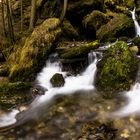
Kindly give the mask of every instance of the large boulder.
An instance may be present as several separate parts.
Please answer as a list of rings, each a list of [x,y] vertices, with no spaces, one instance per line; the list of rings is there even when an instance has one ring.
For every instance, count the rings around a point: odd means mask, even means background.
[[[134,56],[129,49],[129,48],[126,43],[122,41],[118,41],[118,42],[111,46],[107,51],[105,55],[102,59],[102,60],[98,62],[97,67],[97,74],[96,83],[95,81],[98,90],[100,91],[104,91],[105,95],[108,96],[110,92],[111,93],[110,95],[120,91],[129,90],[131,86],[135,79],[137,72],[138,66],[138,62]]]
[[[27,38],[23,47],[21,46],[16,47],[10,55],[8,59],[9,69],[9,77],[13,80],[15,81],[24,80],[30,77],[28,76],[30,75],[39,72],[43,66],[49,53],[53,46],[53,44],[60,35],[62,32],[61,28],[59,27],[57,27],[60,21],[58,21],[60,20],[55,18],[51,18],[46,20],[40,25],[41,26],[36,27],[30,37]]]
[[[133,37],[135,34],[134,24],[132,19],[124,14],[114,14],[113,20],[112,18],[107,24],[106,24],[102,26],[101,27],[97,32],[97,38],[104,41],[109,40],[111,38],[116,37],[116,38],[124,36],[131,37]]]
[[[78,0],[74,1],[76,0],[72,0],[70,1],[69,2],[67,12],[67,18],[72,22],[77,24],[81,22],[82,22],[83,17],[86,16],[86,15],[94,10],[101,10],[102,12],[103,8],[103,0]]]

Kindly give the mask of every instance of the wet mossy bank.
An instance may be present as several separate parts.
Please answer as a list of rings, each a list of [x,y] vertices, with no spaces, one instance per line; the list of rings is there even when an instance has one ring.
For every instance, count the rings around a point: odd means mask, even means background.
[[[32,101],[32,99],[33,99],[31,94],[30,93],[31,83],[25,82],[18,82],[12,83],[8,82],[4,82],[0,84],[0,108],[5,108],[3,109],[11,108],[23,103],[26,104]]]

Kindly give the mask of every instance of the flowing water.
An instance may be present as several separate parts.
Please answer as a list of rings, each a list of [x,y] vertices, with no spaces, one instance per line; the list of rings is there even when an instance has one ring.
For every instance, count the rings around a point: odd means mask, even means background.
[[[91,51],[89,55],[89,66],[82,73],[75,76],[63,71],[62,64],[58,60],[52,61],[48,60],[45,67],[43,69],[38,75],[37,78],[38,84],[43,87],[47,90],[44,95],[38,97],[28,106],[26,110],[19,113],[19,110],[14,110],[1,116],[0,123],[1,131],[6,126],[11,125],[7,127],[9,130],[3,131],[0,136],[1,140],[11,139],[30,140],[69,140],[73,139],[78,140],[83,137],[82,130],[83,126],[90,122],[97,122],[98,127],[103,124],[110,123],[116,129],[118,129],[117,134],[117,140],[125,138],[130,138],[130,140],[134,138],[138,139],[140,136],[140,132],[139,117],[132,115],[127,116],[129,117],[121,118],[121,117],[127,114],[128,115],[134,112],[127,112],[125,107],[127,104],[133,107],[127,98],[124,97],[134,93],[135,96],[130,96],[130,100],[135,100],[136,95],[138,100],[139,84],[136,84],[132,90],[127,93],[123,93],[114,99],[104,99],[96,90],[94,84],[94,80],[96,76],[96,63],[101,59],[102,55],[101,53]],[[56,73],[60,73],[64,76],[65,80],[65,86],[58,88],[53,88],[50,82],[50,78]],[[116,112],[114,112],[122,107],[125,109]],[[103,134],[105,130],[101,130]],[[15,125],[17,127],[12,127]]]
[[[132,15],[132,20],[133,18],[135,28],[136,36],[140,36],[140,27],[138,22],[136,18],[136,12],[135,14],[136,8],[134,8],[133,11],[130,11]]]
[[[37,75],[37,83],[42,87],[47,90],[44,95],[38,97],[27,107],[21,106],[18,108],[25,108],[21,110],[15,108],[10,112],[1,111],[0,121],[0,140],[12,140],[10,139],[19,140],[80,140],[84,139],[83,130],[83,126],[90,122],[96,122],[92,129],[93,129],[95,126],[97,135],[92,138],[90,140],[97,140],[97,136],[101,134],[96,130],[100,126],[104,126],[101,124],[106,124],[110,123],[117,131],[117,136],[115,140],[139,140],[140,136],[140,120],[139,116],[140,112],[140,68],[138,73],[136,83],[132,87],[130,91],[121,93],[114,99],[104,99],[99,92],[97,92],[95,87],[94,82],[96,75],[96,63],[101,59],[102,55],[101,53],[92,51],[88,54],[89,66],[83,72],[75,76],[63,70],[63,66],[58,59],[51,59],[53,58],[57,58],[56,54],[52,55],[50,59],[46,62],[46,65],[41,72]],[[56,73],[59,73],[63,75],[65,82],[64,86],[59,88],[53,88],[50,82],[51,77]],[[140,28],[138,23],[135,17],[135,9],[131,11],[136,31],[136,36],[140,35]],[[100,50],[106,49],[110,46],[105,46],[100,48]],[[100,128],[101,133],[104,133],[104,130]],[[6,131],[1,131],[3,129]]]

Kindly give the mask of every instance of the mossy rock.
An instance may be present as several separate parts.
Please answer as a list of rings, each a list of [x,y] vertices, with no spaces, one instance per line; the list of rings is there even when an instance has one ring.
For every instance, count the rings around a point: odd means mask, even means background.
[[[0,106],[4,108],[8,108],[14,106],[18,104],[24,103],[28,103],[27,102],[32,100],[32,97],[30,93],[29,95],[29,90],[31,86],[31,84],[30,83],[20,82],[11,83],[7,82],[3,82],[5,83],[1,83],[0,86]]]
[[[95,31],[99,29],[102,25],[106,24],[109,20],[108,16],[107,16],[103,13],[97,10],[92,11],[91,13],[84,17],[83,22],[83,27],[88,30],[91,31]]]
[[[82,21],[83,17],[90,13],[94,10],[101,10],[102,12],[103,8],[103,0],[78,0],[74,1],[69,1],[67,12],[67,16],[66,14],[67,19],[69,19],[72,23],[77,24],[82,23]]]
[[[129,49],[129,48],[126,43],[122,41],[118,41],[118,42],[111,46],[107,51],[105,55],[102,59],[102,60],[98,62],[97,67],[97,74],[96,83],[95,81],[98,90],[104,92],[106,97],[108,97],[108,95],[113,95],[117,92],[123,91],[125,90],[129,90],[132,84],[134,83],[138,68],[138,62],[136,58],[134,56]]]
[[[140,37],[136,37],[132,39],[132,41],[136,46],[140,47]]]
[[[63,52],[60,56],[60,58],[67,59],[76,58],[80,58],[80,57],[84,58],[82,57],[87,56],[88,52],[91,50],[97,49],[99,46],[99,41],[98,40],[88,43],[85,44],[81,46],[70,48],[67,49],[63,51]]]
[[[60,87],[64,86],[65,82],[64,78],[62,74],[57,73],[55,74],[54,74],[50,80],[51,83],[53,87]]]
[[[72,25],[68,20],[64,20],[61,26],[63,32],[62,37],[65,38],[72,39],[70,40],[77,39],[79,37],[79,33],[78,32]]]
[[[97,38],[103,41],[107,41],[110,38],[114,37],[118,38],[124,36],[129,37],[133,37],[135,34],[134,24],[132,19],[124,14],[114,14],[114,18],[112,19],[106,24],[102,26],[101,27],[97,32]]]
[[[132,41],[134,44],[135,45],[138,47],[138,54],[140,54],[140,37],[136,37],[132,39]]]
[[[8,59],[9,71],[10,71],[9,76],[11,80],[16,81],[24,80],[28,78],[29,78],[30,75],[35,74],[40,71],[43,66],[45,63],[46,59],[50,52],[53,46],[53,44],[60,35],[61,35],[62,31],[60,27],[57,27],[60,22],[59,19],[54,18],[50,18],[50,19],[45,20],[41,25],[35,28],[30,37],[27,38],[25,42],[24,46],[19,46],[14,49],[13,50],[10,55]]]

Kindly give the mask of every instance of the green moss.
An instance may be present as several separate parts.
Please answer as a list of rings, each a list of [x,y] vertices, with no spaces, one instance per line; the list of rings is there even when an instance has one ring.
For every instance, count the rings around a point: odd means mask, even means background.
[[[106,24],[109,20],[109,18],[103,13],[97,10],[95,10],[93,11],[85,17],[84,16],[83,23],[84,28],[88,29],[89,30],[94,30],[92,31],[99,29],[102,25]]]
[[[20,82],[17,82],[13,83],[5,83],[0,85],[0,93],[1,95],[4,94],[8,94],[6,95],[10,94],[8,95],[13,94],[14,94],[14,93],[29,89],[31,86],[31,84],[30,83]]]
[[[8,108],[14,106],[18,104],[24,103],[31,100],[32,99],[31,95],[30,95],[28,90],[30,89],[31,85],[30,83],[20,82],[13,83],[5,82],[6,83],[1,83],[0,86],[0,106],[4,108]]]
[[[65,81],[62,74],[57,73],[53,75],[53,76],[50,80],[51,83],[53,87],[60,87],[64,86]]]
[[[138,67],[138,62],[130,51],[129,48],[126,43],[122,41],[118,41],[117,43],[109,48],[104,57],[98,64],[97,67],[98,67],[96,83],[98,89],[109,93],[116,93],[116,92],[130,89],[131,84],[134,82]]]
[[[66,38],[75,39],[73,38],[78,38],[79,35],[78,32],[71,24],[68,20],[64,20],[61,26],[63,31],[63,37]]]
[[[136,37],[132,39],[132,42],[136,45],[140,47],[140,37]]]
[[[44,21],[41,25],[36,28],[35,29],[31,35],[31,36],[26,39],[24,46],[19,46],[15,47],[15,50],[13,50],[8,59],[9,69],[10,73],[9,76],[11,80],[15,81],[24,80],[28,78],[31,74],[34,74],[40,70],[44,64],[49,53],[53,46],[54,41],[56,40],[61,33],[61,29],[59,27],[55,29],[54,28],[58,25],[60,21],[58,19],[54,18],[50,19],[48,19]]]
[[[95,49],[99,47],[99,41],[97,40],[92,42],[91,42],[81,46],[73,48],[69,48],[64,51],[63,54],[62,53],[60,57],[66,59],[71,58],[84,57],[86,54],[87,56],[87,53],[91,50]]]
[[[133,21],[132,19],[123,14],[118,14],[114,15],[114,18],[110,20],[107,24],[103,25],[97,32],[97,38],[103,41],[109,40],[107,39],[114,37],[118,37],[116,38],[123,36],[131,37],[134,36],[135,33]]]

